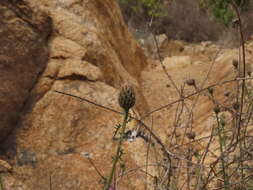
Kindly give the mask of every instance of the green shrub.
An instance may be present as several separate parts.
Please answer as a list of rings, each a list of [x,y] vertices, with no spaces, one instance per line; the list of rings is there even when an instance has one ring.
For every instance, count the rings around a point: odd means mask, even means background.
[[[203,7],[203,4],[205,8],[211,8],[213,15],[221,22],[226,26],[229,26],[235,16],[234,12],[230,4],[231,0],[204,0],[200,2]],[[246,10],[250,2],[249,0],[236,0],[234,1],[241,10],[244,11]]]
[[[164,16],[165,14],[165,12],[163,10],[163,5],[162,1],[158,0],[118,0],[118,3],[127,5],[130,9],[136,13],[142,12],[141,11],[141,9],[144,9],[149,16],[159,17],[160,16]]]

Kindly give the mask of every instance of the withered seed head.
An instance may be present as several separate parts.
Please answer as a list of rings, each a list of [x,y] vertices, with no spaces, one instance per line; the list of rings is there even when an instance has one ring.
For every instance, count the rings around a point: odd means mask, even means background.
[[[125,110],[129,110],[130,108],[134,106],[135,102],[135,96],[134,89],[132,85],[127,84],[122,87],[118,97],[118,101],[120,106]]]
[[[217,104],[213,109],[216,114],[218,114],[220,112],[220,108]]]
[[[235,110],[238,110],[240,108],[240,104],[238,102],[234,102],[232,105]]]
[[[225,126],[226,124],[225,120],[223,119],[221,119],[220,122],[222,126]]]
[[[236,70],[238,68],[238,64],[239,64],[238,60],[235,60],[235,58],[232,62],[232,64]]]
[[[208,92],[212,95],[213,95],[214,89],[212,88],[208,88]]]
[[[187,139],[191,139],[194,140],[196,136],[196,133],[194,132],[190,132],[186,133],[186,136],[189,138]]]
[[[240,23],[239,19],[235,18],[237,19],[233,19],[232,22],[232,27],[235,28],[240,24]]]
[[[225,91],[224,94],[224,96],[228,97],[230,95],[230,91]]]
[[[196,84],[194,79],[188,79],[187,81],[186,79],[186,84],[190,86],[195,86]]]

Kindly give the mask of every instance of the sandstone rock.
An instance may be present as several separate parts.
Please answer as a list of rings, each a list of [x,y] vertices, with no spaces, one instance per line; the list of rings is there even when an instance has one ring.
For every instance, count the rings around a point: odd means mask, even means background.
[[[175,68],[179,68],[188,66],[192,64],[192,61],[190,56],[173,56],[171,57],[166,57],[163,62],[166,68],[168,69]],[[159,65],[157,69],[162,69],[160,65]]]
[[[8,188],[19,188],[24,190],[49,189],[50,185],[54,189],[101,189],[100,177],[88,159],[83,157],[83,153],[90,154],[92,160],[104,176],[108,176],[111,165],[111,160],[116,142],[112,141],[114,126],[121,121],[121,116],[102,108],[97,107],[87,102],[81,102],[77,99],[57,93],[53,90],[61,91],[85,98],[98,104],[120,111],[117,101],[118,89],[125,82],[131,83],[135,86],[137,101],[134,109],[141,115],[149,110],[145,99],[142,94],[140,76],[141,71],[147,64],[145,55],[132,37],[124,23],[116,1],[107,0],[103,1],[97,0],[90,0],[86,1],[76,0],[69,1],[45,0],[39,1],[27,0],[28,5],[34,10],[39,10],[48,14],[52,19],[54,26],[49,44],[50,56],[45,70],[31,88],[29,97],[26,103],[26,109],[21,118],[19,128],[15,130],[5,143],[4,148],[8,159],[15,163],[13,169],[17,175],[23,177],[21,184],[16,175],[4,175],[4,185]],[[124,179],[121,186],[131,190],[137,184],[143,185],[141,178],[130,184]],[[136,156],[125,156],[129,163],[134,166],[137,153],[133,153]],[[143,147],[143,141],[136,144],[137,148]],[[125,149],[130,152],[131,145]]]
[[[7,162],[4,160],[0,160],[0,172],[2,173],[6,172],[10,172],[12,170],[12,166]]]
[[[205,47],[208,47],[213,44],[212,43],[211,41],[204,41],[200,43],[202,44],[201,45]]]
[[[48,59],[47,43],[47,39],[50,34],[51,26],[49,17],[45,15],[42,18],[40,12],[34,13],[30,10],[27,10],[25,5],[21,6],[21,4],[14,4],[7,1],[0,1],[0,15],[1,19],[0,26],[0,46],[1,44],[0,53],[0,79],[1,83],[0,92],[0,114],[1,118],[0,125],[0,140],[3,140],[10,131],[16,126],[24,105],[29,98],[29,93],[36,83],[38,77],[45,67]]]
[[[185,42],[177,40],[165,40],[163,44],[161,44],[161,51],[160,49],[162,57],[170,56],[174,56],[181,55],[185,48],[189,47],[184,45],[186,45],[186,43]]]
[[[161,34],[157,36],[156,35],[157,43],[158,43],[158,47],[161,48],[161,46],[165,43],[167,42],[165,41],[169,39],[167,38],[166,34]]]

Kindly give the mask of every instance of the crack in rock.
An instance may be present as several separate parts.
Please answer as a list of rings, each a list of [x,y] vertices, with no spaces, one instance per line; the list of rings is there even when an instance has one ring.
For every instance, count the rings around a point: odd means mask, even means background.
[[[46,77],[51,79],[58,80],[69,80],[76,81],[74,80],[84,81],[95,82],[99,80],[94,80],[90,79],[86,76],[74,73],[73,74],[61,77],[48,76]]]

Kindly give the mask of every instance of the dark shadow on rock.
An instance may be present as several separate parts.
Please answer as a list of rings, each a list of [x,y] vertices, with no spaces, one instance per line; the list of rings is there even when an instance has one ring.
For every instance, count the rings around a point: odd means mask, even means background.
[[[51,18],[44,13],[39,11],[34,11],[26,4],[21,0],[1,0],[0,3],[0,60],[0,114],[1,118],[0,123],[0,153],[8,159],[12,159],[16,155],[15,134],[15,130],[19,125],[20,118],[32,108],[32,101],[31,92],[45,68],[49,58],[48,43],[53,27]]]

